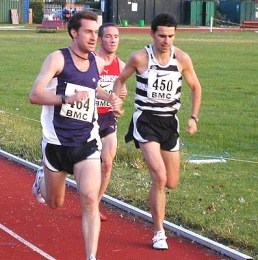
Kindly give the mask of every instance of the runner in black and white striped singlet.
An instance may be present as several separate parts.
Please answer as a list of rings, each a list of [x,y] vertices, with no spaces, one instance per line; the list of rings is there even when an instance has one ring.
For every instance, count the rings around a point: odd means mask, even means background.
[[[114,92],[119,96],[123,85],[129,77],[135,73],[136,77],[135,106],[136,110],[133,115],[126,138],[126,142],[133,140],[137,148],[140,148],[150,173],[152,184],[149,193],[149,200],[150,208],[154,225],[154,236],[152,240],[154,249],[168,249],[163,222],[165,218],[166,195],[165,188],[172,189],[176,188],[179,182],[180,163],[179,142],[179,121],[176,114],[181,105],[180,101],[182,81],[183,77],[191,90],[192,100],[191,112],[190,117],[187,123],[187,131],[191,136],[197,132],[197,124],[201,101],[201,86],[194,70],[191,59],[188,54],[179,49],[174,45],[177,23],[175,18],[172,14],[166,13],[162,13],[153,18],[151,25],[150,35],[153,40],[153,44],[132,53],[129,58],[124,69],[114,84]]]
[[[182,76],[177,67],[177,62],[174,51],[174,46],[171,46],[171,56],[168,64],[164,66],[159,64],[154,55],[153,50],[151,45],[144,47],[148,54],[149,59],[148,62],[148,69],[144,73],[140,74],[136,74],[137,83],[135,97],[135,108],[144,111],[151,111],[158,115],[168,115],[175,114],[179,110],[180,106],[180,101],[182,81]]]
[[[174,46],[171,46],[171,53],[169,61],[166,65],[161,65],[156,59],[153,52],[152,46],[149,45],[144,48],[148,54],[148,67],[146,71],[140,74],[137,72],[136,77],[137,83],[135,95],[135,108],[138,110],[134,113],[132,122],[126,137],[126,141],[134,140],[137,148],[139,147],[138,142],[156,141],[161,144],[162,149],[169,151],[174,151],[179,150],[179,123],[176,114],[181,105],[180,101],[182,81],[182,74],[178,71],[177,62],[174,51]],[[148,128],[143,126],[148,125]]]

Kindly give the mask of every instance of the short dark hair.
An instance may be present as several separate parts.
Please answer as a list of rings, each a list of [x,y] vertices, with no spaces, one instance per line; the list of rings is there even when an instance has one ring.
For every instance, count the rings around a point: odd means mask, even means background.
[[[177,21],[174,15],[169,13],[161,13],[154,17],[153,21],[152,19],[151,28],[154,33],[155,32],[157,31],[157,27],[160,26],[174,27],[177,28]]]
[[[71,38],[73,38],[71,34],[71,30],[73,29],[77,31],[81,26],[81,20],[83,19],[92,20],[97,22],[98,18],[97,14],[91,11],[86,10],[82,10],[75,13],[70,19],[68,23],[68,32]]]
[[[98,37],[101,38],[103,37],[104,33],[104,29],[108,27],[113,27],[117,28],[117,25],[114,23],[106,23],[102,24],[99,28],[98,33]]]

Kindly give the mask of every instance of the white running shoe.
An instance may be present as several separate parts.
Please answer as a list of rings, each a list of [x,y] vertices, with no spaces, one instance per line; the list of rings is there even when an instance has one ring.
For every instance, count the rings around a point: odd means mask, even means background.
[[[152,240],[153,242],[153,248],[156,249],[160,250],[164,250],[168,249],[168,245],[166,241],[167,237],[165,236],[165,232],[163,231],[158,231],[155,236],[154,236]]]
[[[32,192],[35,198],[39,203],[43,204],[45,203],[45,199],[42,196],[40,190],[40,183],[42,179],[43,177],[44,179],[44,174],[43,167],[39,167],[37,171],[35,181],[32,187]]]
[[[90,256],[89,260],[96,260],[96,257],[92,256]]]

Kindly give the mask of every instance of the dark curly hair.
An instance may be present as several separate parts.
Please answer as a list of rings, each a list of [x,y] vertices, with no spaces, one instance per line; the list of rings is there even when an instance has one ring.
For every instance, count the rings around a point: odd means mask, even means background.
[[[177,21],[174,15],[169,13],[161,13],[154,17],[153,21],[152,19],[151,28],[154,33],[155,32],[157,31],[157,27],[160,26],[174,27],[177,28]]]

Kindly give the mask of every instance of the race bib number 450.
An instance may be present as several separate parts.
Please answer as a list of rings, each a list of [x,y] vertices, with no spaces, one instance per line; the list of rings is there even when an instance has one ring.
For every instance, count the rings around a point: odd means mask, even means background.
[[[72,104],[62,104],[60,115],[70,118],[83,121],[92,122],[92,120],[95,108],[95,93],[96,95],[95,89],[92,89],[87,87],[74,84],[70,83],[67,83],[65,94],[66,96],[70,96],[74,95],[77,91],[87,91],[88,95],[88,99],[86,100],[81,100],[76,102]]]
[[[173,80],[171,76],[171,72],[167,71],[169,72],[164,71],[160,72],[150,70],[149,72],[148,87],[147,94],[148,98],[155,99],[159,99],[170,100],[174,99],[174,97],[177,87],[173,85]]]

